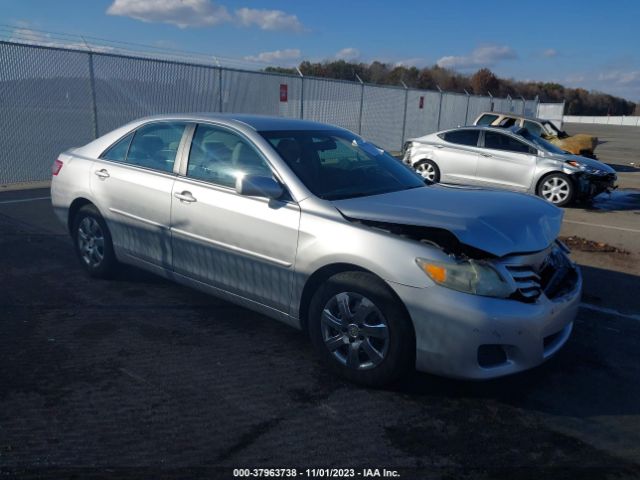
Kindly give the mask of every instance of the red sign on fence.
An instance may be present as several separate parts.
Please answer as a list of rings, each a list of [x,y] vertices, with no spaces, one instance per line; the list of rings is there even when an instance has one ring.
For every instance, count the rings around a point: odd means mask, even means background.
[[[419,109],[423,109],[424,107],[424,96],[420,96],[419,99]]]
[[[280,84],[280,102],[287,102],[288,100],[288,85],[286,84]]]

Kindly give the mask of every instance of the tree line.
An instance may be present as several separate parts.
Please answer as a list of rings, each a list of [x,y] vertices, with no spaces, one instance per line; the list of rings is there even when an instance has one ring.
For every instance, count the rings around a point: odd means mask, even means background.
[[[557,83],[549,82],[526,82],[497,77],[490,69],[482,68],[470,76],[437,66],[423,68],[399,66],[375,61],[371,64],[350,62],[342,60],[314,63],[304,60],[298,67],[302,75],[354,81],[358,77],[365,83],[400,86],[402,82],[411,88],[437,90],[439,86],[444,91],[485,95],[490,94],[496,97],[505,97],[509,95],[513,98],[523,97],[527,99],[538,97],[541,102],[565,102],[565,115],[625,115],[640,114],[640,105],[622,98],[596,91],[590,91],[580,88],[569,88]],[[297,74],[296,68],[266,67],[265,72]]]

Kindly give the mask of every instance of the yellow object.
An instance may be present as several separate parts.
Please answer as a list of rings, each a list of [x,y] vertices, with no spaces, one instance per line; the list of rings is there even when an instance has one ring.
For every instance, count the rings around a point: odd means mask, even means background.
[[[438,283],[444,283],[447,277],[447,273],[446,268],[441,266],[432,264],[425,263],[421,265],[425,271],[429,276],[433,280]]]

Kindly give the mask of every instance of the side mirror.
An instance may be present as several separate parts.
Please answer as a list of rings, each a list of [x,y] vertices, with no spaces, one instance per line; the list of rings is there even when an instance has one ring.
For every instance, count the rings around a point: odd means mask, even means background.
[[[284,191],[283,187],[277,181],[270,177],[257,175],[252,175],[242,175],[237,177],[236,182],[235,189],[238,194],[246,196],[264,197],[272,199],[278,199],[283,195]]]

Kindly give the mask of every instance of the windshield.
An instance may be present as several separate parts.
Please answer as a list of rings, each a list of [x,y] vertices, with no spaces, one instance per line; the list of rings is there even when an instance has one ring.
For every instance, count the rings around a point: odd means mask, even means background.
[[[523,137],[533,143],[539,148],[550,153],[559,154],[566,154],[566,152],[555,145],[540,137],[532,134],[526,129],[523,129],[517,132]]]
[[[327,200],[335,200],[381,194],[425,186],[424,179],[383,150],[348,132],[323,130],[321,131],[268,131],[259,133],[271,144],[297,176],[314,195]]]

